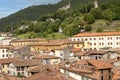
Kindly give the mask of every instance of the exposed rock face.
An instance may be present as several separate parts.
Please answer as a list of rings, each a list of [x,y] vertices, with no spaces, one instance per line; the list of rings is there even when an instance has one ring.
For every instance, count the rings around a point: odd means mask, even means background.
[[[94,0],[95,9],[96,8],[98,8],[98,0]]]

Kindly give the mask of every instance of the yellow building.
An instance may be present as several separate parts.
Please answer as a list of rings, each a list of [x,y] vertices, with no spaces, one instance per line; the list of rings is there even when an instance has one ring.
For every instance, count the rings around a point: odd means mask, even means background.
[[[82,48],[84,46],[84,42],[80,41],[71,41],[67,39],[60,39],[58,40],[49,40],[48,43],[38,44],[32,44],[30,45],[32,53],[33,52],[38,52],[42,50],[51,50],[62,49],[66,47],[70,46],[74,48]]]
[[[39,39],[36,38],[34,39],[16,39],[11,41],[10,44],[10,45],[17,46],[25,46],[31,44],[35,44],[48,43],[48,40],[44,39],[37,38]]]

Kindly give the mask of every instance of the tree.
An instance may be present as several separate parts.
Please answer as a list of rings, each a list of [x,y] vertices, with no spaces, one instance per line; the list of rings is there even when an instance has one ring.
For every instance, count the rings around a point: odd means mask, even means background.
[[[11,31],[11,26],[10,25],[6,25],[5,27],[4,25],[4,31],[7,32]]]
[[[113,13],[110,9],[106,9],[103,13],[104,20],[105,19],[106,19],[110,21],[111,21],[116,18],[115,17],[114,11]]]
[[[92,29],[93,28],[89,25],[85,27],[86,32],[87,31],[91,31]]]
[[[99,8],[93,8],[93,10],[92,8],[90,12],[94,17],[96,19],[101,19],[102,17],[102,10]]]
[[[28,29],[28,31],[33,31],[34,27],[34,23],[30,23]]]
[[[103,29],[102,28],[98,28],[97,31],[98,32],[103,32]]]
[[[93,15],[89,14],[85,14],[84,16],[84,20],[88,22],[87,23],[91,24],[95,22],[95,19]]]
[[[75,26],[77,25],[69,24],[71,25],[68,25],[64,28],[63,33],[68,36],[71,36],[76,34],[79,33],[80,30],[79,27]]]
[[[48,25],[48,29],[51,29],[51,31],[56,32],[58,32],[59,28],[59,24],[55,23],[51,23]]]
[[[102,3],[100,6],[101,9],[104,10],[108,8],[108,4],[106,3]]]

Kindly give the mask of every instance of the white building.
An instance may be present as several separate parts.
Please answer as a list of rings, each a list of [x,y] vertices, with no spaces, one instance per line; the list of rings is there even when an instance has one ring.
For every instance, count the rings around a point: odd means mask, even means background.
[[[92,32],[86,32],[84,33],[80,33],[76,35],[75,35],[70,39],[73,41],[87,41],[89,44],[89,48],[92,49],[98,49],[98,50],[105,47],[118,48],[120,48],[120,32],[98,32],[100,33]]]
[[[1,44],[4,45],[10,45],[10,42],[15,39],[17,38],[8,37],[4,37],[4,38],[0,40]]]
[[[6,45],[0,45],[0,59],[11,58],[13,57],[13,52],[12,54],[11,49],[14,47],[10,46],[6,46],[8,45],[4,46]]]
[[[17,76],[22,77],[28,77],[28,73],[27,70],[31,67],[37,66],[41,64],[39,60],[30,60],[26,59],[24,60],[25,59],[21,60],[12,61],[9,66],[9,75]]]

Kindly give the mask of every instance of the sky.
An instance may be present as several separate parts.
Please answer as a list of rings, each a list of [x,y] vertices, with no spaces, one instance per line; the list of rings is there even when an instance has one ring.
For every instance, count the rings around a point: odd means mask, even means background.
[[[0,18],[6,17],[7,16],[18,11],[27,7],[30,6],[35,5],[46,4],[50,3],[48,4],[54,4],[60,1],[61,0],[0,0]]]

